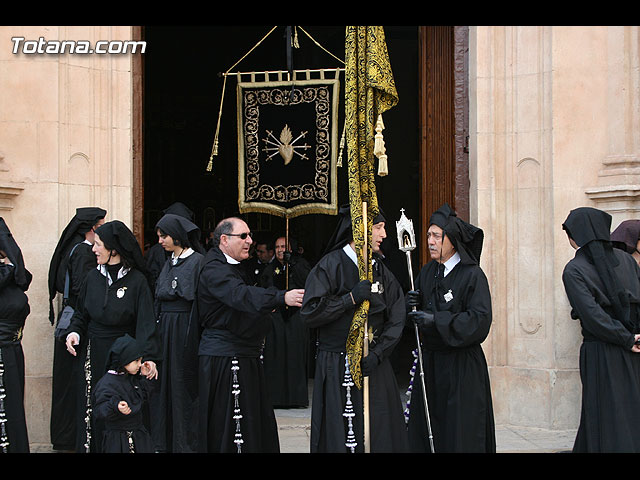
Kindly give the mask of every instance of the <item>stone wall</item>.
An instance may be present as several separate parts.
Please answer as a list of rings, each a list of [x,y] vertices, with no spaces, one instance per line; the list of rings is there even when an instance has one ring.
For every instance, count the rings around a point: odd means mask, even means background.
[[[557,429],[576,428],[579,420],[581,388],[578,369],[579,346],[581,342],[579,323],[569,318],[570,310],[561,279],[562,270],[574,253],[561,226],[571,209],[588,205],[608,211],[614,217],[612,229],[625,219],[637,217],[640,182],[638,163],[638,27],[598,27],[503,26],[470,28],[470,99],[472,219],[484,228],[486,236],[482,265],[490,280],[495,317],[490,339],[485,344],[492,380],[497,423]]]
[[[86,41],[94,47],[99,40],[129,40],[132,27],[82,26],[65,27],[55,26],[1,26],[0,31],[0,172],[0,215],[4,218],[22,249],[26,264],[34,278],[28,293],[31,309],[24,331],[23,345],[26,364],[25,404],[30,443],[49,443],[49,427],[53,341],[53,329],[48,320],[47,276],[50,259],[61,232],[79,206],[100,206],[108,210],[108,220],[117,218],[130,225],[132,214],[131,107],[132,101],[131,54],[55,54],[55,41]],[[41,51],[50,53],[28,53],[41,37]],[[22,37],[14,54],[17,42],[13,37]]]

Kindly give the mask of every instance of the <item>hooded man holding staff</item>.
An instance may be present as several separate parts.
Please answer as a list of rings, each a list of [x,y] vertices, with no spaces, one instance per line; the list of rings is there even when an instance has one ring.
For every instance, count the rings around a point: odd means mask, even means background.
[[[571,211],[563,225],[571,245],[576,250],[575,257],[566,264],[562,278],[571,308],[571,317],[580,321],[583,337],[579,362],[582,387],[582,405],[580,422],[573,450],[580,453],[593,452],[640,452],[640,354],[640,329],[639,320],[640,288],[640,269],[632,256],[617,248],[613,248],[610,236],[611,216],[606,212],[589,207],[582,207]]]
[[[347,339],[356,307],[365,300],[370,301],[368,321],[370,343],[367,356],[362,358],[362,374],[369,377],[371,452],[408,452],[408,443],[399,390],[389,357],[400,339],[405,323],[404,296],[399,283],[378,255],[380,244],[386,236],[384,217],[380,214],[372,220],[373,282],[359,279],[349,206],[340,209],[341,219],[328,245],[327,252],[311,271],[305,284],[305,294],[300,315],[309,328],[317,328],[318,346],[312,404],[311,433],[311,453],[364,452],[363,390],[358,389],[351,378],[346,351]]]
[[[483,238],[482,230],[460,219],[446,203],[431,216],[427,236],[431,260],[421,270],[415,282],[415,291],[407,292],[407,307],[417,309],[408,313],[407,320],[417,323],[421,334],[428,405],[436,453],[487,453],[496,451],[495,430],[490,385],[487,365],[481,345],[488,335],[492,319],[491,297],[487,279],[479,264]],[[420,382],[414,382],[409,415],[408,429],[412,452],[430,452],[430,447]]]

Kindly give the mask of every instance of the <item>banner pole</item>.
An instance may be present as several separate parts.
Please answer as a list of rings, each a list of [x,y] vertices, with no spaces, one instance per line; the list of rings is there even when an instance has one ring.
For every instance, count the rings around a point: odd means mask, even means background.
[[[364,425],[364,447],[365,453],[370,453],[371,449],[370,442],[370,417],[369,394],[369,379],[367,375],[363,379],[363,403]],[[362,210],[364,238],[363,247],[363,256],[365,277],[368,277],[368,253],[367,249],[368,245],[367,206],[367,202],[363,202]],[[364,359],[368,354],[368,346],[369,342],[368,333],[368,315],[364,323],[363,356]]]

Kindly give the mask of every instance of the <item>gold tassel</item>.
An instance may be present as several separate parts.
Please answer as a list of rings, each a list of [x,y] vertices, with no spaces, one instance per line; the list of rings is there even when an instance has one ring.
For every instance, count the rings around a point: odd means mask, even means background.
[[[374,150],[374,155],[379,159],[378,176],[386,176],[388,173],[388,166],[384,138],[381,130],[385,129],[381,113],[378,117],[377,122],[375,128],[376,133],[375,137]]]

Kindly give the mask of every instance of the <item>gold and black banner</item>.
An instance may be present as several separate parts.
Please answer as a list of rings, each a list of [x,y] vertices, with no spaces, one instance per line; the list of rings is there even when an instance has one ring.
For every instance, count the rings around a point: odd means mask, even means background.
[[[313,79],[289,81],[244,81],[239,77],[237,89],[238,115],[238,164],[239,206],[240,212],[260,212],[291,218],[302,215],[316,213],[337,214],[337,171],[336,163],[339,145],[338,133],[339,77],[331,79]]]

